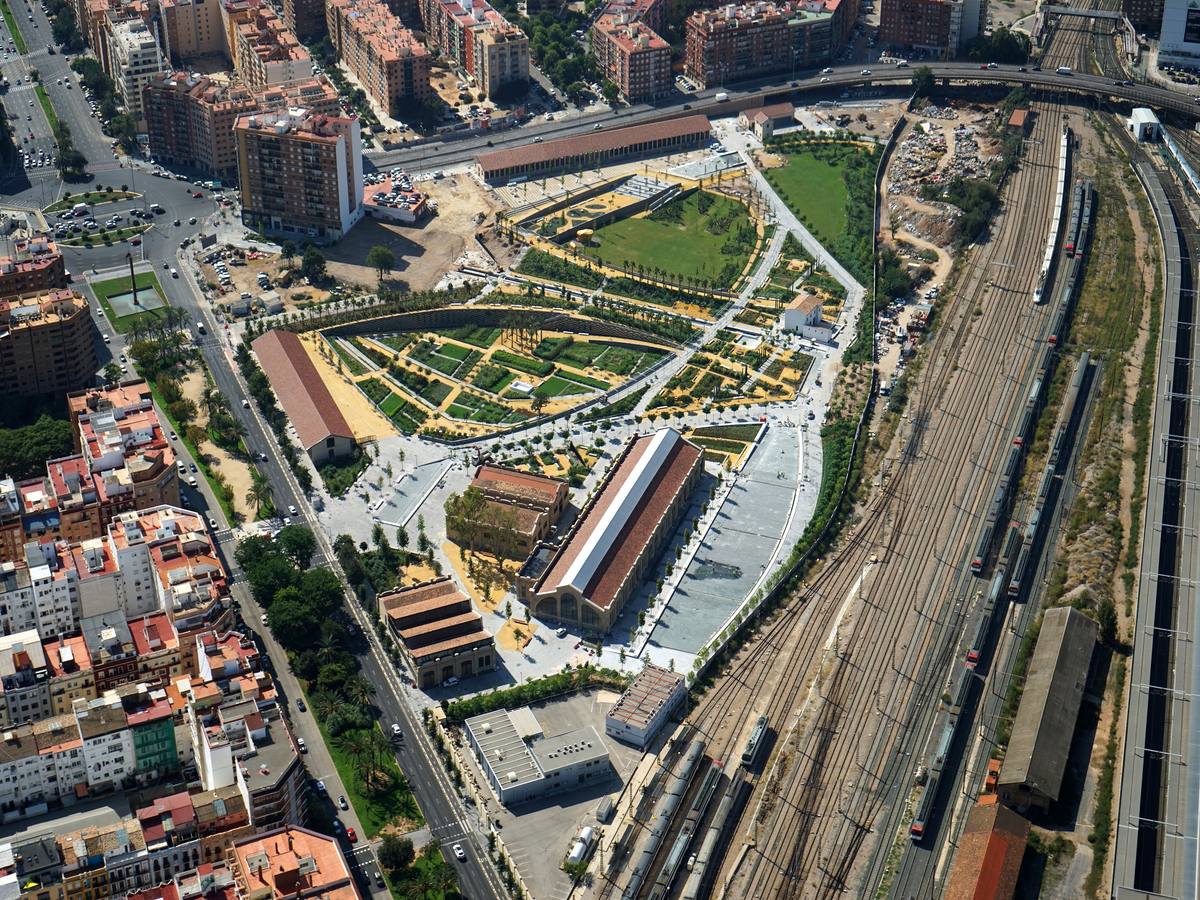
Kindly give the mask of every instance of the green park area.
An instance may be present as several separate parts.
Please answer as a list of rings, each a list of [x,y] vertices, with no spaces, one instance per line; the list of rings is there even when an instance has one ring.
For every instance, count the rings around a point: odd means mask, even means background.
[[[764,170],[766,178],[796,216],[827,250],[856,277],[864,282],[869,276],[872,254],[874,179],[878,151],[869,145],[848,142],[818,141],[796,138],[789,135],[773,140],[767,149],[783,159],[784,166]]]
[[[129,332],[139,323],[164,317],[167,307],[162,288],[155,274],[148,271],[136,273],[137,300],[134,304],[133,287],[128,276],[90,283],[90,287],[104,310],[114,329],[122,333]]]
[[[757,230],[745,207],[735,200],[703,191],[697,191],[682,199],[674,200],[648,215],[624,219],[598,229],[581,252],[603,263],[650,277],[677,282],[684,286],[729,289],[742,273],[757,243]]]
[[[97,190],[95,191],[87,191],[76,194],[68,194],[62,199],[45,208],[44,212],[48,214],[70,210],[78,203],[83,203],[94,206],[116,201],[135,198],[141,196],[137,192],[114,190]]]

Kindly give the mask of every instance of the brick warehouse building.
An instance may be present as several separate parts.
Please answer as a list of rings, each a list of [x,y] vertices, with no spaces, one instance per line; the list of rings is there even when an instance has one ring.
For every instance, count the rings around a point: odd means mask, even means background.
[[[688,508],[691,494],[703,470],[703,451],[670,428],[632,439],[557,549],[541,544],[517,576],[518,594],[536,617],[570,623],[597,634],[607,632],[654,563]]]

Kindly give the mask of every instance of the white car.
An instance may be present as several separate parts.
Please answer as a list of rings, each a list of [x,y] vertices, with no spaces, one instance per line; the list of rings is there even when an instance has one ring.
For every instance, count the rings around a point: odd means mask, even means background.
[[[393,737],[402,737],[402,731],[400,725],[397,723],[393,723],[392,728],[392,733]]]
[[[298,511],[296,505],[289,505],[288,510],[291,516],[298,516]]]
[[[454,855],[457,860],[462,861],[466,859],[466,853],[461,844],[454,844],[452,850]]]

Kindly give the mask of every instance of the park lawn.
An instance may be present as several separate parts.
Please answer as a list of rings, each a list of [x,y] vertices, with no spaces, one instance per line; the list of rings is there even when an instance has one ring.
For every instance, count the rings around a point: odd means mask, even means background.
[[[583,252],[603,262],[624,268],[643,266],[648,270],[662,270],[669,277],[717,277],[725,260],[721,252],[729,234],[738,226],[749,221],[749,214],[741,204],[731,199],[712,195],[713,203],[706,213],[699,212],[698,192],[673,202],[683,204],[682,219],[680,224],[643,217],[625,219],[600,228],[594,236],[598,246],[587,247]],[[714,234],[709,228],[713,220],[730,214],[732,206],[739,213],[726,231]]]
[[[0,0],[0,7],[16,49],[19,54],[24,55],[27,53],[27,47],[22,34],[17,25],[13,14],[10,8],[8,0]]]
[[[461,361],[467,358],[473,351],[466,347],[444,341],[438,348],[436,352],[442,355]]]
[[[109,301],[109,296],[122,294],[132,289],[129,277],[125,276],[100,282],[94,282],[89,285],[100,303],[114,329],[122,333],[129,332],[138,322],[158,319],[165,315],[166,306],[153,310],[117,317]],[[136,276],[136,284],[139,291],[144,288],[153,288],[161,300],[166,301],[162,288],[154,272],[138,272]]]
[[[590,392],[591,388],[577,382],[566,379],[556,374],[542,382],[534,391],[534,395],[545,398],[570,395],[581,394]]]
[[[826,248],[847,231],[848,223],[847,209],[848,195],[841,166],[833,165],[810,154],[802,153],[780,153],[786,161],[784,167],[766,170],[767,178],[791,210],[801,219]]]
[[[379,404],[379,408],[387,417],[391,418],[402,406],[404,402],[401,397],[394,393],[389,393]]]
[[[364,833],[361,837],[368,840],[374,838],[390,822],[398,818],[410,819],[418,827],[424,823],[424,817],[393,756],[389,754],[383,758],[383,767],[393,777],[393,786],[388,791],[372,795],[367,794],[355,767],[345,755],[337,741],[330,738],[322,721],[318,717],[317,722],[326,745],[346,791],[348,799],[358,816]]]
[[[469,325],[438,333],[444,336],[472,345],[481,349],[489,349],[499,337],[501,333],[501,329],[497,327],[477,326]]]

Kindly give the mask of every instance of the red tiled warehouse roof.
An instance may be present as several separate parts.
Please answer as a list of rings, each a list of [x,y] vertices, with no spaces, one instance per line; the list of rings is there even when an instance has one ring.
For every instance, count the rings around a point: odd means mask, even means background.
[[[296,334],[287,331],[273,330],[258,337],[252,345],[260,364],[283,408],[294,426],[303,446],[307,450],[334,435],[354,439],[353,433]]]

